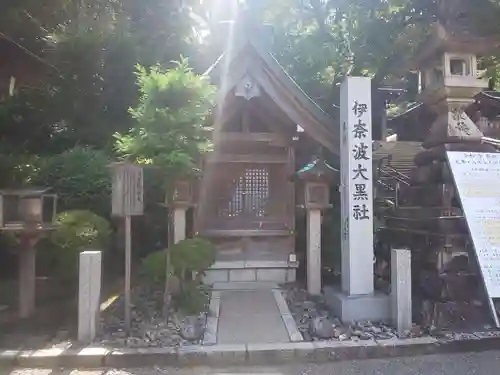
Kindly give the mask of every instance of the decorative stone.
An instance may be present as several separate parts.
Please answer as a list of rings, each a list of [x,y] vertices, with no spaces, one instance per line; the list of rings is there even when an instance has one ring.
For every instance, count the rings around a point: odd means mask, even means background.
[[[326,317],[316,317],[312,319],[311,318],[309,330],[313,337],[317,337],[323,339],[328,339],[334,337],[335,331],[335,325],[331,320]]]
[[[204,325],[198,316],[190,316],[186,317],[182,324],[180,329],[180,333],[181,337],[187,340],[194,341],[200,340],[204,333]]]
[[[163,297],[163,290],[155,289],[145,286],[137,286],[131,290],[131,297],[133,306],[132,315],[131,338],[127,339],[125,334],[123,317],[124,307],[124,300],[120,297],[101,315],[100,324],[100,334],[95,340],[94,344],[110,347],[127,347],[142,348],[153,347],[182,346],[188,344],[199,344],[201,338],[198,332],[204,330],[206,319],[206,311],[197,317],[192,317],[188,319],[177,311],[171,310],[169,314],[169,320],[165,321],[162,315]],[[195,337],[190,340],[186,337]],[[182,337],[181,333],[187,336]]]
[[[336,327],[334,330],[334,337],[340,339],[340,336],[344,335],[348,336],[350,336],[350,334],[348,335],[348,330],[344,327]]]

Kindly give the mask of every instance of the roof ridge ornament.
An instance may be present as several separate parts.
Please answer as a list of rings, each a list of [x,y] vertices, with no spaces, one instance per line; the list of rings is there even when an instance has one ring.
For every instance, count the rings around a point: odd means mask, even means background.
[[[251,76],[245,75],[237,84],[235,88],[235,96],[242,97],[249,100],[255,97],[259,97],[261,93],[259,85],[255,81]]]

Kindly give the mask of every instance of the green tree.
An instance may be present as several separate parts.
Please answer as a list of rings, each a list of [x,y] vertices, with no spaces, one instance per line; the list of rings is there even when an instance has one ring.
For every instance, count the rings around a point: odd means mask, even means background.
[[[188,67],[187,59],[183,59],[170,69],[163,69],[158,66],[148,69],[138,66],[137,71],[137,79],[140,92],[140,98],[136,107],[130,109],[130,113],[135,122],[134,126],[127,134],[115,134],[117,152],[126,159],[155,166],[161,173],[166,193],[166,201],[170,203],[173,193],[173,182],[180,176],[192,173],[201,154],[208,146],[208,130],[206,126],[206,121],[212,107],[215,90],[204,77],[196,74]],[[169,288],[170,252],[167,251],[165,272],[167,276],[165,280],[164,315],[167,316],[169,303]],[[172,228],[172,219],[169,218],[169,228]],[[169,229],[169,243],[173,238]]]
[[[142,66],[149,67],[158,63],[165,65],[183,54],[189,56],[196,54],[198,40],[194,31],[195,21],[191,15],[191,1],[136,0],[10,0],[0,5],[0,32],[11,40],[41,58],[46,67],[43,85],[24,90],[0,111],[0,139],[4,138],[16,148],[23,146],[27,152],[38,153],[46,150],[50,153],[58,153],[77,145],[84,145],[112,149],[114,144],[113,133],[126,132],[133,124],[126,110],[137,101],[137,91],[135,87],[135,65],[139,62]]]
[[[137,82],[140,92],[140,98],[137,106],[128,110],[136,124],[128,133],[115,135],[117,152],[127,159],[156,166],[161,170],[165,177],[165,181],[171,181],[173,177],[189,172],[195,167],[201,152],[208,149],[208,130],[206,121],[213,104],[214,87],[209,84],[205,77],[196,74],[189,68],[187,59],[183,59],[172,68],[166,70],[158,66],[149,69],[137,66]]]

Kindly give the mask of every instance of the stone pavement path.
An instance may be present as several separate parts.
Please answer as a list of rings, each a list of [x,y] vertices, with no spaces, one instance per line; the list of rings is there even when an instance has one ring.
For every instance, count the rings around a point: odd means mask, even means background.
[[[217,339],[218,344],[266,343],[270,343],[289,342],[289,336],[281,316],[275,299],[271,290],[263,290],[243,291],[222,291],[221,294]]]
[[[499,375],[498,364],[500,360],[500,351],[490,351],[492,352],[447,355],[436,355],[410,358],[370,360],[362,361],[352,361],[322,364],[295,364],[273,367],[241,367],[220,369],[203,367],[181,369],[167,368],[131,369],[127,370],[113,369],[88,371],[78,370],[47,370],[25,369],[12,371],[0,369],[0,374],[5,375]]]

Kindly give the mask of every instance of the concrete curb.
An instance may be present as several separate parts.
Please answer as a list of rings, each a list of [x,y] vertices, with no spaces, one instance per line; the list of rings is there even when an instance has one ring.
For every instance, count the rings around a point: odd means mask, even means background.
[[[219,318],[220,310],[220,305],[221,291],[212,291],[209,306],[209,312],[207,318],[204,336],[203,339],[203,345],[216,345],[217,341],[217,335]]]
[[[281,291],[276,289],[272,291],[274,296],[277,306],[291,342],[303,342],[303,337],[297,327],[295,320],[291,314],[287,303]]]
[[[0,353],[0,366],[34,368],[56,368],[60,367],[81,368],[121,367],[126,368],[153,366],[238,365],[257,364],[261,365],[285,363],[290,361],[313,362],[327,362],[365,359],[398,357],[470,351],[483,351],[500,349],[500,336],[484,334],[471,334],[459,339],[447,340],[428,337],[377,341],[371,340],[354,342],[346,341],[290,342],[286,343],[196,346],[177,348],[121,349],[114,350],[89,347],[82,349],[50,349],[34,351],[26,351],[6,350]]]

